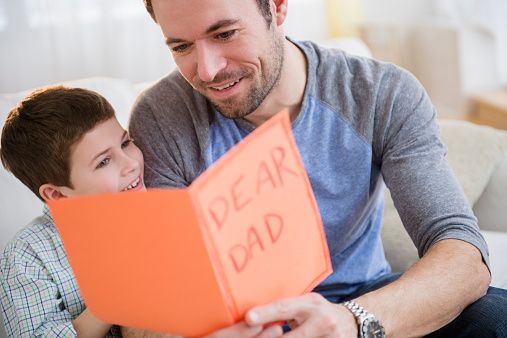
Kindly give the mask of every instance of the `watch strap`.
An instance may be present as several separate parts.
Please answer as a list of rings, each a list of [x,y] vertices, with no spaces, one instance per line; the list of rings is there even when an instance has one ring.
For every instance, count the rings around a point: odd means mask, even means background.
[[[345,307],[350,311],[351,311],[359,322],[360,318],[365,317],[370,315],[363,307],[356,303],[352,301],[347,301],[343,303],[340,304]]]

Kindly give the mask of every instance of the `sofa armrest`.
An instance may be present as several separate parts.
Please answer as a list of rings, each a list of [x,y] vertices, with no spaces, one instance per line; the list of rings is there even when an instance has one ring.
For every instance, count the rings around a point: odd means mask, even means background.
[[[478,219],[481,229],[485,230],[498,231],[507,233],[507,153],[505,157],[495,169],[488,184],[480,197],[474,206],[474,212]],[[507,245],[507,240],[505,244]]]

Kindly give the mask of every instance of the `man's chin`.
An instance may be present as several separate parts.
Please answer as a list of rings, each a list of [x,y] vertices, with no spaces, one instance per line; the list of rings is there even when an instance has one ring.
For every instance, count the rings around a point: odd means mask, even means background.
[[[238,119],[246,117],[246,116],[250,114],[240,111],[226,111],[219,109],[217,109],[220,114],[226,118],[233,119]]]
[[[229,106],[225,107],[223,105],[215,104],[217,103],[212,103],[215,108],[220,114],[226,118],[233,119],[238,119],[243,118],[251,113],[248,110],[246,111],[242,109],[234,108]]]

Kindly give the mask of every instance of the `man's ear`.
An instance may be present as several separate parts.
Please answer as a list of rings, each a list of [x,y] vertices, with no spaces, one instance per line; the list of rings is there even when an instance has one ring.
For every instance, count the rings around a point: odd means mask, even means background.
[[[58,187],[54,185],[47,183],[49,184],[44,184],[39,187],[39,193],[42,198],[45,202],[47,202],[51,200],[57,200],[61,198],[65,198],[67,197],[62,191],[62,187]]]
[[[272,0],[272,4],[274,4],[274,17],[275,23],[279,26],[283,24],[286,18],[287,14],[288,0]]]

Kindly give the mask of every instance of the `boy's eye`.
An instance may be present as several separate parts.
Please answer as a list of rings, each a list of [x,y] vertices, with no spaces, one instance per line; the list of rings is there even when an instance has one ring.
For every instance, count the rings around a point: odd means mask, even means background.
[[[216,37],[217,38],[221,40],[227,40],[233,36],[238,31],[234,29],[229,31],[228,31],[217,34]]]
[[[110,161],[110,158],[107,157],[100,161],[96,167],[96,169],[99,169],[104,167],[108,165]]]
[[[123,141],[121,145],[122,149],[128,147],[133,141],[134,140],[130,138],[128,139],[124,141]]]

